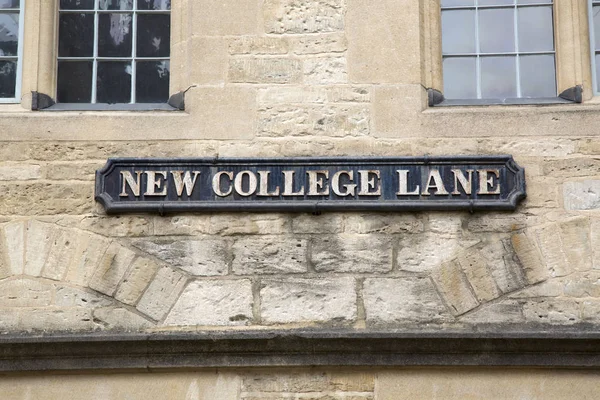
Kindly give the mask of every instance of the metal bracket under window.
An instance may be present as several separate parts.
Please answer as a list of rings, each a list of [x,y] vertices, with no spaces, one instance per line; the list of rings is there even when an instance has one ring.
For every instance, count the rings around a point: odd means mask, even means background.
[[[583,89],[581,85],[577,85],[575,86],[570,88],[563,91],[559,96],[560,98],[571,101],[577,103],[582,103],[583,97],[582,99]]]
[[[431,88],[427,88],[428,97],[428,101],[429,107],[432,107],[436,105],[441,103],[445,99],[443,94],[439,91],[435,89]]]

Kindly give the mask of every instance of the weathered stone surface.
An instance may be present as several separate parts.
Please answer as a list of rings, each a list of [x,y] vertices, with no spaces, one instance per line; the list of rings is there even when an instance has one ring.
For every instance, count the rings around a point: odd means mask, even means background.
[[[564,205],[566,210],[588,210],[600,208],[600,180],[586,180],[581,182],[565,182],[563,186],[563,193]]]
[[[221,326],[248,325],[253,319],[252,308],[253,304],[252,285],[251,281],[246,279],[238,280],[199,280],[191,282],[184,291],[164,322],[165,325],[201,325],[205,326],[216,325]]]
[[[23,309],[18,312],[19,317],[18,330],[23,331],[27,331],[62,332],[90,332],[100,329],[100,326],[93,322],[92,310],[85,308],[32,308],[28,309]]]
[[[307,241],[303,239],[288,237],[271,237],[251,238],[238,239],[233,245],[233,253],[232,270],[237,275],[265,274],[286,273],[300,273],[307,272],[307,264],[306,257]]]
[[[519,261],[523,268],[524,274],[529,284],[534,284],[543,281],[549,277],[549,272],[542,261],[540,252],[535,244],[528,236],[523,233],[519,233],[511,236],[511,242]]]
[[[54,233],[54,228],[48,224],[41,223],[35,220],[32,220],[28,222],[26,230],[25,249],[25,263],[24,274],[32,276],[40,276],[46,261],[51,244],[51,240]]]
[[[573,274],[562,280],[563,288],[565,296],[581,298],[588,297],[595,297],[600,298],[600,272],[594,271],[589,272]]]
[[[24,222],[20,221],[16,221],[3,225],[0,231],[0,261],[0,268],[1,274],[19,275],[24,273],[24,263],[25,237],[26,227]]]
[[[90,181],[94,181],[95,171],[102,166],[98,163],[80,162],[71,162],[69,163],[53,163],[45,165],[43,169],[43,174],[45,179],[54,180],[67,180]]]
[[[229,50],[230,54],[284,54],[288,52],[290,46],[287,38],[277,37],[253,36],[244,36],[240,37],[236,37],[231,40],[229,44]]]
[[[330,34],[310,35],[291,38],[291,48],[293,53],[298,54],[311,54],[334,53],[340,53],[346,51],[348,44],[345,35],[338,33],[328,33]]]
[[[305,59],[303,64],[304,84],[315,85],[337,84],[348,83],[347,72],[347,65],[345,57],[319,57],[317,58],[313,58]]]
[[[426,234],[407,235],[402,237],[399,241],[396,262],[399,269],[414,272],[419,272],[430,271],[444,261],[455,258],[462,250],[461,244],[458,237],[425,233]]]
[[[590,240],[592,251],[592,263],[594,269],[600,269],[600,219],[596,218],[592,218],[590,222]]]
[[[106,307],[98,308],[93,311],[93,316],[95,321],[103,325],[109,330],[128,331],[136,331],[146,329],[154,326],[154,324],[142,317],[124,308]]]
[[[311,215],[307,214],[295,215],[292,218],[292,232],[299,234],[324,233],[341,233],[344,228],[344,221],[342,215],[329,213],[322,215]]]
[[[260,310],[263,323],[268,324],[303,322],[337,322],[345,323],[354,321],[356,317],[356,304],[355,279],[348,277],[342,278],[301,279],[297,278],[271,279],[262,281],[260,293],[261,299]]]
[[[62,280],[71,262],[74,252],[78,245],[79,232],[74,230],[60,229],[55,229],[50,241],[50,247],[47,259],[41,275],[44,277],[55,280]]]
[[[473,289],[475,295],[480,302],[485,302],[496,298],[502,295],[502,293],[494,281],[493,276],[490,272],[486,261],[478,251],[473,250],[461,254],[457,259],[460,266],[470,284]]]
[[[51,305],[52,299],[54,292],[54,288],[49,284],[34,280],[25,278],[21,278],[4,282],[0,286],[0,307],[6,308],[13,307],[43,307]]]
[[[219,36],[224,35],[250,35],[257,34],[259,30],[260,1],[256,0],[205,0],[201,3],[190,1],[189,3],[190,9],[185,13],[190,16],[191,27],[193,35]]]
[[[317,236],[312,239],[311,244],[311,254],[310,261],[314,268],[318,272],[344,272],[367,273],[383,273],[391,271],[392,267],[392,253],[391,240],[387,237],[372,235],[338,235],[336,236]]]
[[[459,318],[461,322],[474,325],[485,324],[513,324],[526,322],[522,312],[522,308],[520,303],[514,300],[506,300],[499,303],[494,303],[482,305],[480,308]]]
[[[134,260],[125,276],[119,285],[115,293],[114,298],[128,305],[135,305],[148,285],[159,269],[159,265],[152,260],[144,257],[139,257]]]
[[[318,135],[339,137],[350,136],[363,136],[369,134],[369,111],[367,107],[360,105],[346,105],[337,104],[318,107],[312,106],[286,106],[269,107],[259,111],[259,135],[280,137],[287,136],[295,136]]]
[[[375,233],[386,234],[409,233],[418,233],[423,231],[423,221],[418,217],[414,215],[404,214],[382,214],[371,213],[367,214],[347,214],[345,219],[344,230],[349,233],[366,234]]]
[[[563,293],[563,282],[556,279],[549,279],[538,284],[524,288],[508,295],[511,298],[524,298],[555,297],[561,296]]]
[[[537,239],[543,259],[544,260],[551,275],[556,277],[568,275],[573,271],[573,266],[568,263],[565,253],[563,249],[562,240],[561,236],[558,234],[556,225],[535,229],[534,234]]]
[[[248,373],[243,376],[241,388],[242,392],[267,393],[272,393],[276,392],[287,393],[341,392],[372,392],[375,388],[375,378],[373,374],[357,372],[315,371],[310,373],[304,372],[281,372]]]
[[[577,302],[570,299],[546,299],[544,300],[536,301],[534,300],[526,302],[523,306],[523,311],[527,322],[544,323],[560,325],[569,325],[581,322],[581,313],[580,306]]]
[[[0,215],[37,215],[70,214],[72,215],[83,214],[91,211],[93,203],[93,185],[91,182],[87,183],[63,182],[25,183],[9,182],[11,183],[0,183]],[[22,200],[27,198],[27,202]]]
[[[178,271],[167,267],[162,267],[158,272],[151,283],[142,296],[136,308],[141,312],[158,321],[163,319],[169,311],[183,290],[187,282],[187,277]]]
[[[432,277],[440,293],[450,308],[451,312],[456,315],[460,315],[478,306],[479,303],[473,293],[473,289],[469,283],[458,262],[454,261],[444,263],[432,273]]]
[[[82,286],[87,286],[97,267],[101,262],[111,242],[101,236],[79,232],[79,239],[77,248],[74,250],[71,262],[65,275],[65,281]]]
[[[550,159],[543,164],[543,170],[545,175],[571,179],[569,178],[595,176],[600,167],[600,160],[596,158],[569,158],[567,159]]]
[[[569,220],[558,224],[558,228],[562,242],[563,250],[570,268],[575,271],[586,271],[592,269],[592,252],[590,238],[590,220],[586,217]]]
[[[491,274],[497,286],[504,294],[509,293],[522,288],[528,283],[523,270],[520,264],[516,262],[514,255],[514,250],[509,240],[503,240],[499,238],[490,238],[490,242],[486,244],[480,249],[479,253],[485,258]]]
[[[10,164],[8,165],[0,165],[0,181],[21,181],[39,179],[41,178],[41,170],[40,165],[33,164]]]
[[[451,318],[436,291],[430,279],[421,277],[408,277],[404,278],[373,278],[365,279],[363,294],[367,322],[372,325],[395,323],[405,324],[419,322],[424,324],[432,322],[440,322]]]
[[[235,58],[230,61],[228,76],[229,81],[243,83],[268,83],[281,84],[300,83],[302,79],[302,61],[291,58]]]
[[[257,234],[261,235],[276,234],[282,234],[290,232],[288,216],[281,214],[269,213],[271,214],[239,214],[234,216],[230,215],[215,215],[210,218],[210,233],[226,236],[235,235],[241,235],[245,234],[250,235]]]
[[[170,266],[179,268],[193,275],[202,276],[225,275],[228,271],[228,267],[231,256],[230,244],[224,240],[180,240],[158,239],[149,240],[146,239],[133,242],[134,246],[160,259]]]
[[[189,79],[195,84],[199,84],[203,85],[210,84],[223,84],[226,80],[228,65],[228,60],[226,40],[221,37],[216,37],[196,36],[189,39],[187,43],[187,50],[189,57],[195,60],[193,68],[189,68]]]
[[[344,29],[345,0],[313,0],[309,1],[295,0],[266,0],[264,4],[264,12],[265,28],[268,33],[320,33],[340,31]]]
[[[97,269],[92,276],[89,283],[89,287],[111,297],[115,292],[119,283],[124,276],[135,257],[135,253],[128,249],[114,242],[112,242],[101,259]]]
[[[114,303],[113,299],[106,297],[94,292],[80,288],[72,287],[68,286],[56,285],[54,300],[54,305],[62,307],[76,307],[93,308],[109,306]]]
[[[372,102],[373,106],[372,119],[372,135],[378,137],[384,137],[395,138],[402,134],[413,136],[414,129],[409,122],[416,122],[426,105],[425,101],[426,97],[423,88],[419,85],[408,85],[392,86],[383,85],[372,88]]]
[[[152,234],[152,221],[149,217],[136,215],[136,216],[119,215],[115,216],[87,216],[82,219],[78,225],[78,228],[106,236],[113,237],[127,237],[146,236]]]

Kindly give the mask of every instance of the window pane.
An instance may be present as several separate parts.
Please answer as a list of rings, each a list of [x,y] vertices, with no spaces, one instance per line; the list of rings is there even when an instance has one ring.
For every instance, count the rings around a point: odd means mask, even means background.
[[[171,8],[171,1],[169,0],[138,0],[138,9],[141,10],[170,10]]]
[[[592,11],[593,15],[594,34],[595,40],[595,49],[598,50],[600,49],[600,6],[594,6]]]
[[[133,10],[133,0],[99,0],[99,10]]]
[[[169,57],[170,49],[170,15],[165,15],[138,14],[137,30],[137,57]]]
[[[61,14],[59,25],[59,56],[64,57],[89,57],[93,56],[94,22],[94,14]]]
[[[161,61],[151,62],[137,62],[136,81],[136,102],[141,103],[166,103],[169,97],[169,81],[170,67],[168,61]]]
[[[485,9],[479,11],[479,27],[480,51],[485,53],[515,52],[514,23],[514,8],[508,9]]]
[[[597,81],[597,87],[596,89],[599,93],[600,91],[600,54],[596,54],[595,57],[595,70]]]
[[[517,98],[516,69],[516,57],[512,56],[506,56],[502,57],[481,57],[481,86],[482,98],[487,99],[496,99]]]
[[[63,61],[58,63],[58,80],[57,99],[59,103],[87,103],[91,102],[92,83],[92,61],[78,62]]]
[[[515,4],[515,0],[479,0],[478,3],[479,6],[486,6],[505,5],[511,5]]]
[[[467,6],[474,6],[475,2],[475,0],[442,0],[441,2],[441,6],[444,7]]]
[[[452,57],[443,59],[444,92],[444,96],[449,99],[477,99],[476,65],[477,59],[474,57]]]
[[[546,51],[552,51],[554,48],[553,35],[552,6],[546,7],[524,7],[518,9],[519,39],[519,50],[523,52]]]
[[[60,9],[69,10],[94,10],[94,0],[60,0]]]
[[[18,0],[0,0],[0,9],[15,8],[20,8],[20,1]]]
[[[446,54],[465,53],[473,53],[476,51],[475,40],[475,10],[452,10],[450,11],[442,11],[442,52]]]
[[[100,14],[98,21],[98,55],[101,57],[132,57],[132,14]]]
[[[98,62],[97,93],[97,103],[131,103],[131,64],[128,62]]]
[[[4,13],[0,15],[0,56],[16,56],[18,52],[19,24],[19,13]]]
[[[17,65],[17,61],[0,61],[0,97],[7,98],[14,98],[16,93],[15,91],[16,85]]]
[[[519,5],[524,4],[544,4],[551,3],[554,1],[552,0],[517,0],[517,2]]]
[[[519,61],[520,65],[520,72],[522,97],[557,97],[556,88],[555,65],[554,55],[531,55],[527,56],[521,56]]]

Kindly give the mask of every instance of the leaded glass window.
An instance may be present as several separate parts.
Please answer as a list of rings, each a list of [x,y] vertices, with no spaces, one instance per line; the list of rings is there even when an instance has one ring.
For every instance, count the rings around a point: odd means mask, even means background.
[[[170,53],[170,0],[60,0],[57,99],[58,103],[166,103],[169,97]]]
[[[22,7],[24,0],[0,0],[0,103],[18,102],[20,97],[21,75],[22,43],[23,14]]]
[[[442,46],[444,89],[444,96],[448,99],[488,99],[508,102],[512,99],[529,98],[552,98],[557,96],[554,36],[553,32],[553,2],[546,0],[442,0]]]

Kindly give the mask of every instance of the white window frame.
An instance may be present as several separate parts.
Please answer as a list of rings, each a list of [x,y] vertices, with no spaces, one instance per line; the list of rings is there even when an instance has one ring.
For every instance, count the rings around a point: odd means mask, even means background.
[[[593,13],[593,7],[595,2],[600,7],[600,1],[592,0],[588,0],[588,10],[589,28],[590,56],[591,66],[592,80],[593,92],[594,96],[600,95],[600,91],[598,89],[598,82],[599,78],[596,73],[596,54],[595,31]]]
[[[25,16],[25,0],[21,0],[19,10],[19,28],[18,35],[17,66],[16,80],[15,91],[15,98],[10,98],[0,97],[0,104],[20,103],[21,99],[22,78],[23,60],[24,34]],[[3,11],[13,11],[17,9],[3,9]],[[15,57],[6,57],[8,59]]]

